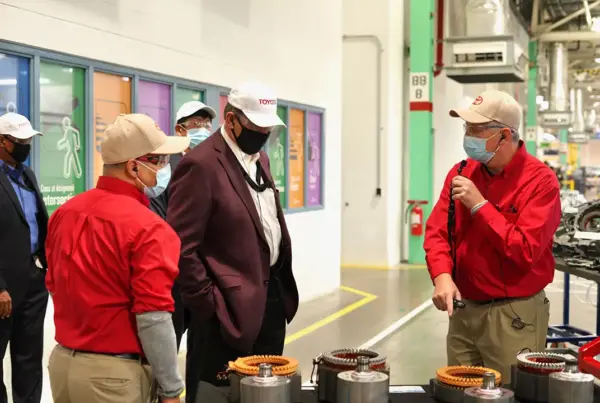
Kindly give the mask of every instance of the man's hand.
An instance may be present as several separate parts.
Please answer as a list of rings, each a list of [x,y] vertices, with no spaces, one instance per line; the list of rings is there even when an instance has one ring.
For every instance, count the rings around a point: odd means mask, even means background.
[[[478,204],[486,200],[481,194],[473,182],[469,179],[465,177],[461,176],[455,176],[452,181],[452,200],[459,200],[470,210]]]
[[[165,397],[161,397],[161,403],[180,403],[181,401],[180,397],[169,398]]]
[[[461,295],[450,275],[446,273],[437,276],[434,280],[435,288],[433,294],[432,300],[437,309],[443,311],[448,311],[449,316],[452,316],[454,308],[453,301],[454,299],[461,300]]]
[[[4,291],[0,292],[0,319],[5,319],[11,316],[12,312],[12,301],[8,291]]]

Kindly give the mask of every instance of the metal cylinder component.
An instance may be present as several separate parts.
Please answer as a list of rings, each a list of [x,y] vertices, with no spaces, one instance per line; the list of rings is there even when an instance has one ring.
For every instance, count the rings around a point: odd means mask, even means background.
[[[319,355],[313,361],[317,375],[317,389],[319,401],[329,403],[337,403],[337,392],[338,376],[341,372],[354,370],[358,368],[358,359],[362,357],[368,360],[368,367],[372,370],[381,372],[389,376],[389,368],[386,362],[386,358],[371,350],[363,349],[339,349]]]
[[[272,368],[270,364],[260,364],[258,376],[244,378],[240,381],[241,403],[291,403],[291,383],[290,379],[272,375]]]
[[[483,376],[482,386],[469,388],[465,390],[463,403],[488,403],[492,402],[497,403],[514,403],[514,393],[509,390],[496,387],[496,379],[495,374],[491,372],[486,372]]]
[[[549,377],[547,373],[533,373],[526,370],[515,365],[511,366],[511,388],[515,394],[515,398],[519,401],[524,401],[534,403],[549,403],[548,393],[549,395]]]
[[[358,364],[356,371],[346,371],[338,374],[337,385],[337,403],[387,403],[389,399],[389,375],[380,372],[372,371],[369,367],[369,358],[362,356],[357,358]]]
[[[594,376],[590,374],[584,374],[579,372],[578,367],[578,362],[573,358],[567,359],[564,371],[550,374],[549,379],[549,403],[593,403],[594,397]]]

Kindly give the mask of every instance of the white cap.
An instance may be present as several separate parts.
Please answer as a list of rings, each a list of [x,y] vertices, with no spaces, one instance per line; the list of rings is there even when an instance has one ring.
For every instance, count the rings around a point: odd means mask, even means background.
[[[481,124],[493,121],[497,122],[517,130],[519,130],[523,112],[521,107],[514,98],[505,92],[497,90],[490,90],[484,92],[475,99],[469,109],[457,110],[450,110],[450,116],[462,118],[465,122],[475,124]]]
[[[213,120],[216,116],[216,112],[213,108],[199,101],[191,101],[183,104],[178,110],[176,114],[176,122],[179,122],[180,120],[191,116],[202,110],[206,111]]]
[[[285,127],[284,123],[277,114],[277,97],[273,89],[258,82],[247,82],[231,90],[228,98],[228,102],[237,109],[241,110],[248,119],[254,124],[259,127],[270,127],[281,126]]]
[[[21,140],[29,139],[37,135],[42,135],[42,133],[33,129],[31,123],[25,116],[11,112],[0,116],[0,135],[9,135],[17,139],[23,139]]]

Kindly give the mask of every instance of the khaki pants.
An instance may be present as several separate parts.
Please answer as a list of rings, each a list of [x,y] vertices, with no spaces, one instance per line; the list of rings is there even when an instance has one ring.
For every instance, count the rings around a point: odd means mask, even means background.
[[[484,366],[499,371],[502,376],[502,384],[510,383],[511,365],[516,363],[516,356],[522,350],[527,348],[534,352],[545,350],[550,306],[544,290],[532,297],[507,301],[501,301],[483,305],[467,300],[465,308],[458,309],[450,319],[447,341],[447,351],[448,365]],[[513,319],[518,315],[526,325],[523,329],[519,330],[513,327]]]
[[[152,389],[151,367],[142,364],[138,361],[97,354],[76,353],[57,345],[52,352],[49,361],[49,376],[54,403],[147,403],[151,401]]]

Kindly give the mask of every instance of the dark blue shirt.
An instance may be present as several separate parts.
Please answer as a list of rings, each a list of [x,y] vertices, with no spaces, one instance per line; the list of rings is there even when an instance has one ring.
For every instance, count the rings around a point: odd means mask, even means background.
[[[37,219],[38,208],[36,196],[34,190],[27,190],[26,187],[23,176],[24,167],[22,166],[14,168],[0,160],[0,167],[4,170],[8,177],[20,203],[30,230],[31,253],[37,252],[39,245],[39,229]]]

